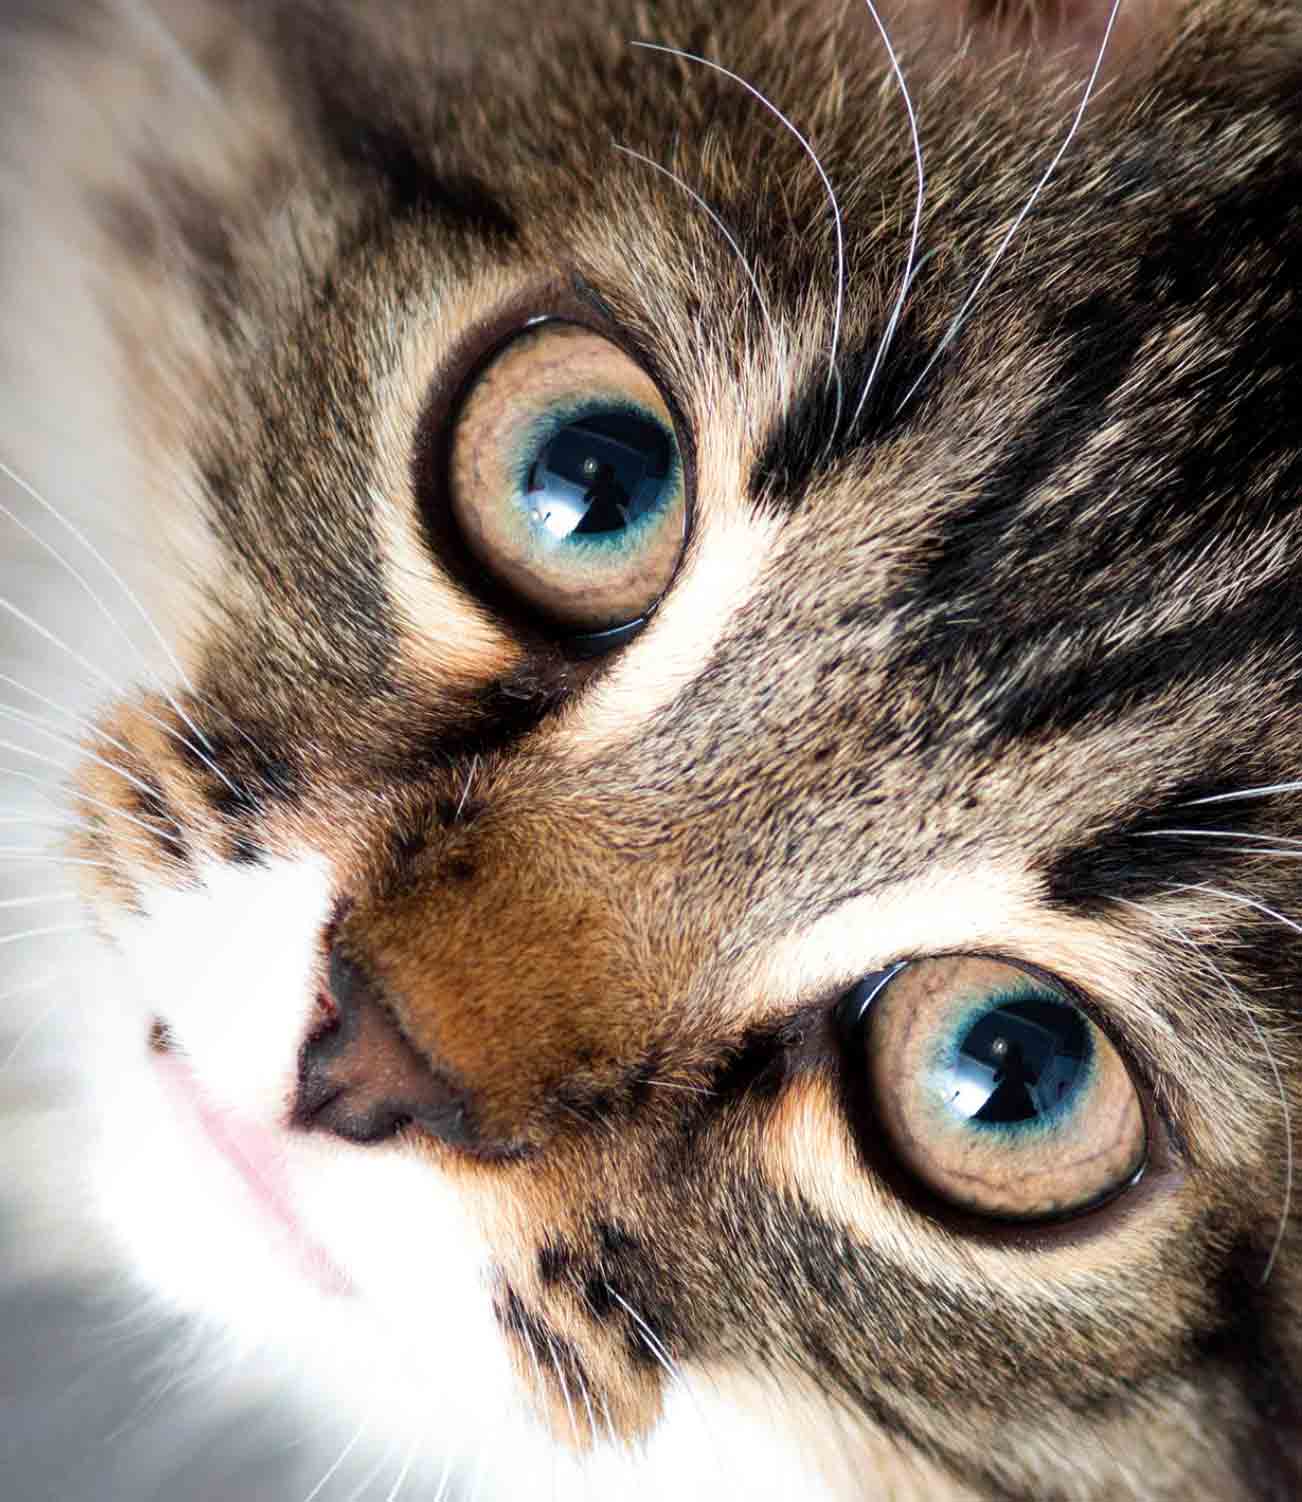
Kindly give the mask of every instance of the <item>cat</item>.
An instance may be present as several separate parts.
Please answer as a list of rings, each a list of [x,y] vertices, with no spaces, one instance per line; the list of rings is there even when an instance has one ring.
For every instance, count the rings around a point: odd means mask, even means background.
[[[409,1495],[789,1497],[946,1502],[1258,1502],[1302,1496],[1302,1247],[1292,1194],[1302,1063],[1297,995],[1302,703],[1298,286],[1302,285],[1302,10],[1291,0],[1051,4],[508,0],[7,2],[3,15],[2,493],[6,753],[6,1004],[36,1069],[73,1064],[67,1117],[7,1103],[8,1177],[27,1251],[83,1268],[82,1209],[149,1308],[189,1311],[237,1352],[285,1352],[297,1393]],[[347,1495],[332,1466],[312,1496]]]

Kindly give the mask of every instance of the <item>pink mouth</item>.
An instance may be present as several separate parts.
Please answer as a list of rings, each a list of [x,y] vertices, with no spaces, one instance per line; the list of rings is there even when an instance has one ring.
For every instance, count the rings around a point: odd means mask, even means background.
[[[155,1060],[168,1091],[181,1110],[195,1117],[210,1142],[246,1185],[254,1201],[281,1232],[305,1277],[320,1291],[330,1296],[344,1296],[354,1292],[350,1281],[319,1244],[306,1233],[294,1212],[281,1134],[212,1107],[183,1057],[170,1050],[156,1053]]]

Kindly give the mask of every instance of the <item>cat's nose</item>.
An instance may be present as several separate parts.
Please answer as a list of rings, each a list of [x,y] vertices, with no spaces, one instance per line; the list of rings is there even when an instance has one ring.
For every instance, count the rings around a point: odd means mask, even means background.
[[[379,1144],[409,1127],[457,1148],[480,1149],[469,1093],[439,1074],[405,1038],[397,1021],[364,971],[335,948],[329,959],[329,1021],[304,1044],[299,1057],[298,1084],[290,1121],[301,1129],[325,1131],[353,1143]]]

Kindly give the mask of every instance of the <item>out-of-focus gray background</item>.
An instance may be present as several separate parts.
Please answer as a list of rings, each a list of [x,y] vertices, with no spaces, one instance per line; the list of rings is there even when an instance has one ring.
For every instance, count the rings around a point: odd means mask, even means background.
[[[205,1424],[195,1418],[198,1395],[161,1391],[167,1380],[159,1363],[167,1341],[166,1333],[123,1335],[110,1330],[113,1315],[97,1294],[65,1286],[49,1285],[11,1291],[0,1300],[0,1495],[4,1502],[302,1502],[330,1462],[313,1451],[310,1458],[275,1414],[241,1413]],[[351,1486],[330,1496],[346,1499]]]

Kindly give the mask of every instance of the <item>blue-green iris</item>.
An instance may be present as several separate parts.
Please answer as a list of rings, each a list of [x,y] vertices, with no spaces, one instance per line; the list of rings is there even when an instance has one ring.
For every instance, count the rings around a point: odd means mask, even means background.
[[[679,483],[679,462],[673,435],[658,421],[633,407],[608,405],[551,414],[533,427],[521,459],[518,500],[539,543],[553,547],[563,544],[590,555],[596,549],[626,552],[637,547],[637,539],[672,506]]]
[[[1093,1069],[1093,1049],[1089,1025],[1080,1011],[1069,1002],[1041,991],[1026,994],[984,998],[979,1008],[970,1009],[937,1054],[935,1084],[948,1110],[974,1124],[993,1129],[1050,1128],[1070,1114]]]

